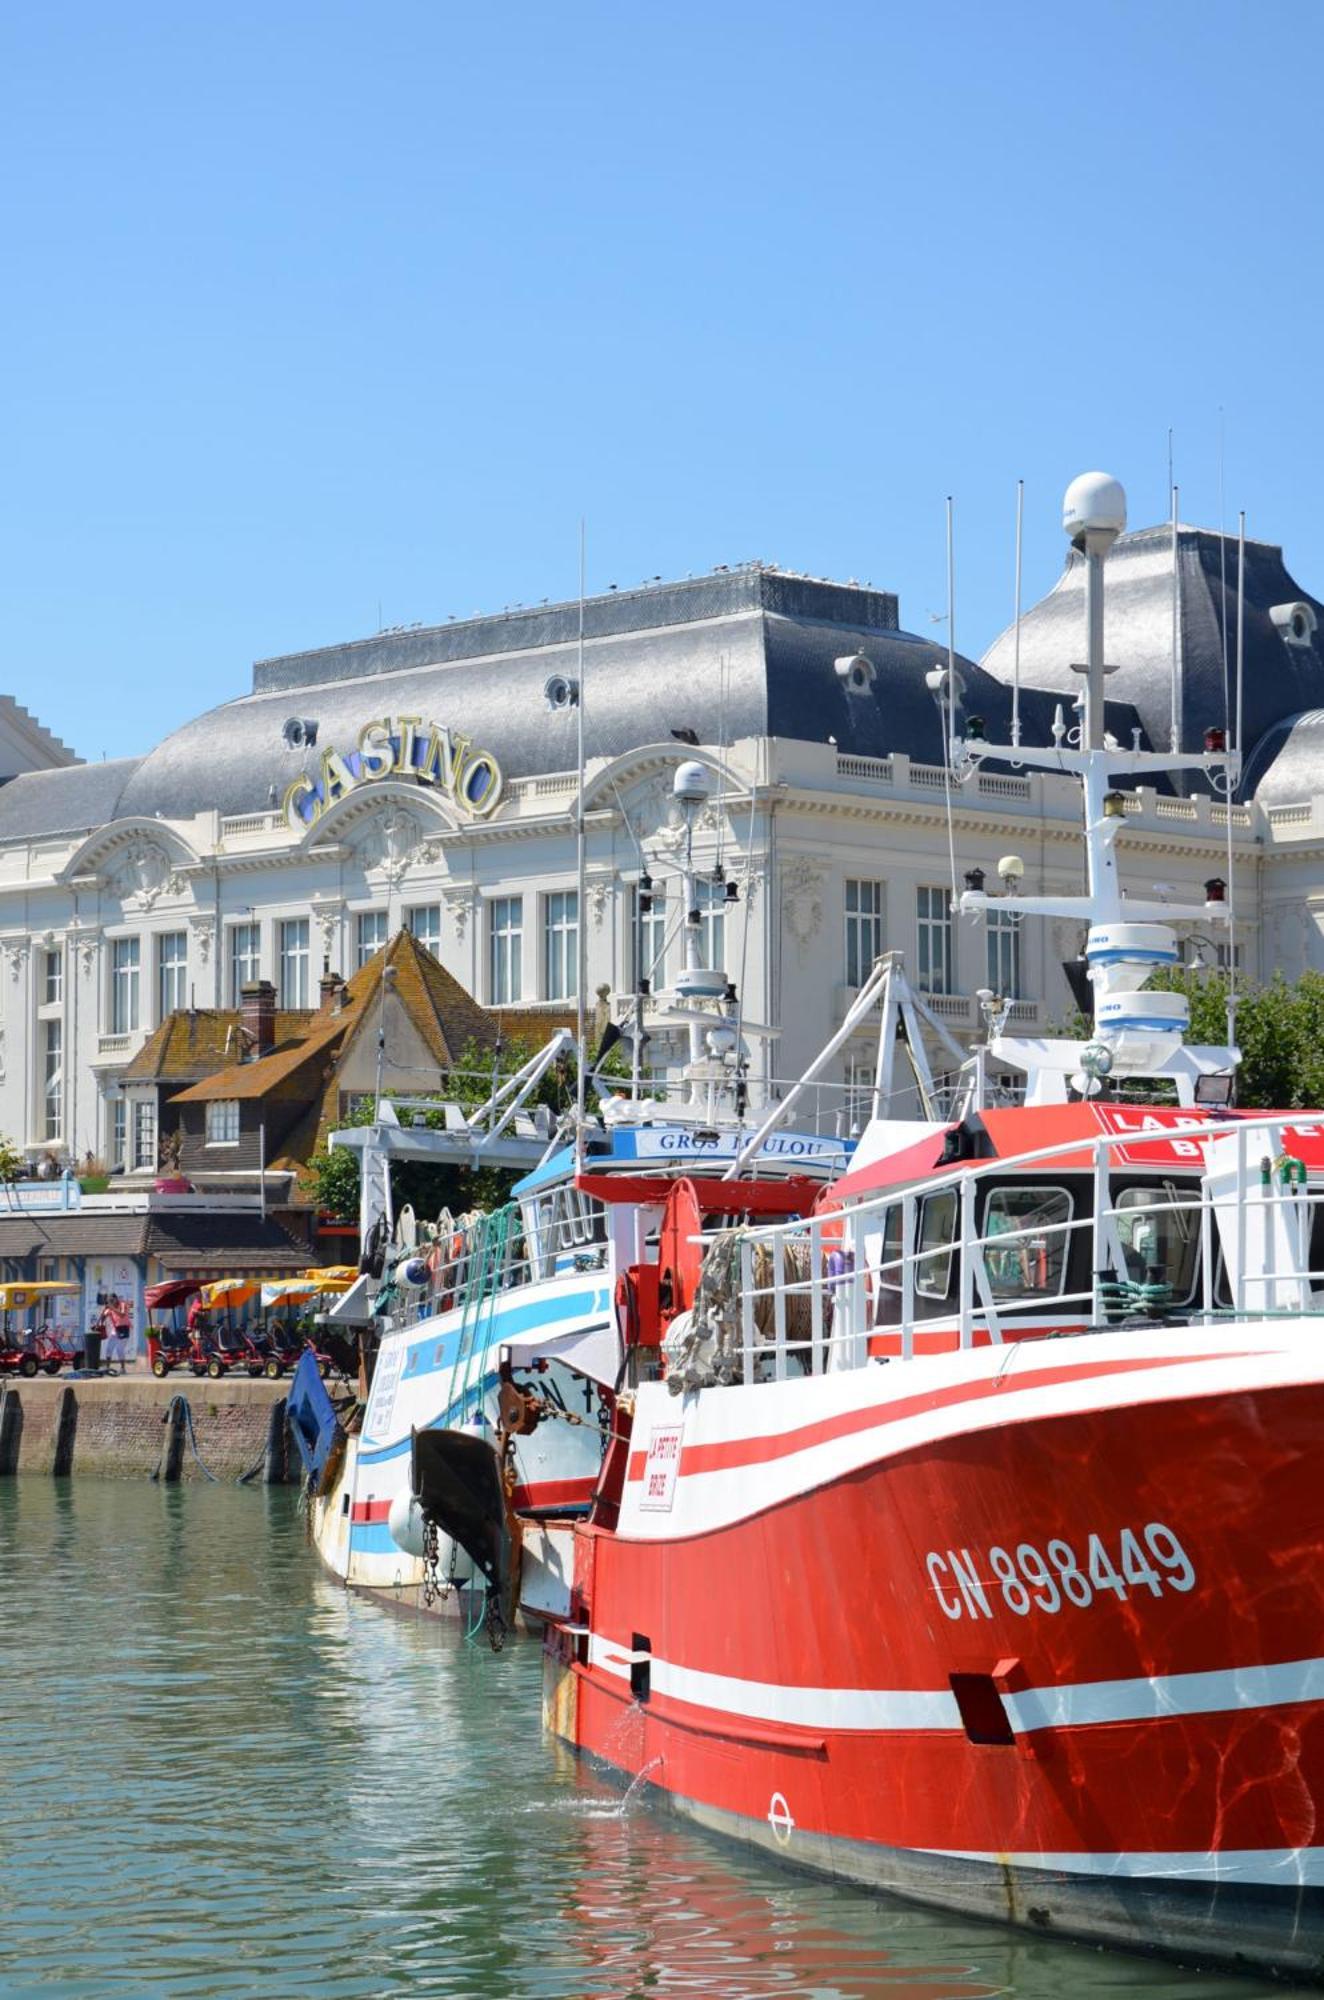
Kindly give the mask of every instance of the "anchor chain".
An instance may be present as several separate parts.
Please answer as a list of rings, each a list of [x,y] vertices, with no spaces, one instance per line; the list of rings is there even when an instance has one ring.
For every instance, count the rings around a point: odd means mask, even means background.
[[[430,1608],[442,1593],[443,1587],[438,1577],[439,1557],[439,1533],[435,1522],[425,1518],[423,1530],[423,1566],[422,1595],[424,1606]]]

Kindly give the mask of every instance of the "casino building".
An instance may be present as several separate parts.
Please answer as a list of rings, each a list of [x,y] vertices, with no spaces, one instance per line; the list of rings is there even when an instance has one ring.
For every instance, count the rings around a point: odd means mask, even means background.
[[[325,994],[405,929],[507,1035],[571,1010],[582,928],[592,1006],[623,1015],[641,969],[654,994],[653,1068],[680,1063],[683,1044],[659,1000],[679,963],[681,816],[670,787],[677,762],[698,756],[716,779],[696,832],[704,952],[740,987],[747,1016],[782,1031],[753,1045],[755,1086],[797,1076],[838,1023],[877,954],[893,948],[958,1040],[974,1035],[979,987],[1013,995],[1019,1024],[1060,1021],[1071,1003],[1061,968],[1081,943],[1072,927],[953,917],[951,880],[1017,852],[1029,891],[1073,889],[1081,874],[1073,781],[997,767],[948,784],[940,714],[925,679],[942,649],[902,628],[893,593],[755,566],[595,597],[584,606],[581,687],[578,604],[556,605],[375,637],[255,664],[250,691],[185,725],[141,758],[81,765],[60,744],[0,709],[0,1129],[32,1158],[97,1158],[128,1176],[155,1176],[175,1113],[139,1058],[172,1015],[205,1016],[217,1065],[244,1055],[244,989],[268,984],[279,1019],[309,1025]],[[1324,963],[1324,667],[1319,606],[1288,575],[1278,548],[1252,543],[1247,562],[1246,788],[1230,813],[1240,961],[1252,978]],[[1109,727],[1164,744],[1172,718],[1173,563],[1167,528],[1123,535],[1108,560]],[[1187,527],[1179,531],[1177,727],[1185,749],[1223,720],[1223,568],[1229,645],[1236,628],[1236,548]],[[1204,794],[1141,790],[1130,798],[1120,861],[1130,884],[1188,900],[1228,868],[1228,806]],[[1021,620],[1019,712],[1027,737],[1048,741],[1056,708],[1075,699],[1084,628],[1082,561],[1072,553],[1058,585]],[[252,1186],[252,1162],[235,1156],[238,1106],[214,1092],[193,1116],[193,1180],[218,1191]],[[1006,739],[1014,647],[1009,632],[961,668],[963,710]],[[809,1109],[827,1125],[852,1119],[873,1048],[861,1032]],[[580,701],[586,752],[587,890],[579,907],[574,826]],[[1213,963],[1227,945],[1195,934],[1191,952]]]

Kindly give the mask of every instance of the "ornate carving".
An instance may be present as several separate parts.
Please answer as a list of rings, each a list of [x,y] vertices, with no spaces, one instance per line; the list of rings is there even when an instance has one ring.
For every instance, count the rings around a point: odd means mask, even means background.
[[[314,905],[313,914],[319,929],[322,962],[329,961],[342,919],[343,905],[339,903]]]
[[[671,855],[678,854],[685,844],[687,817],[673,794],[671,772],[666,772],[632,789],[625,802],[627,814],[643,843],[652,852]],[[695,834],[711,837],[717,835],[721,822],[715,803],[711,801],[694,813]]]
[[[400,806],[392,805],[375,815],[367,829],[354,844],[354,849],[363,868],[380,869],[391,883],[398,882],[418,853],[421,843],[421,830],[417,817]]]
[[[25,942],[10,942],[6,947],[11,978],[16,983],[20,982],[26,970],[29,958],[29,945]]]
[[[613,884],[611,876],[599,876],[588,881],[587,886],[590,909],[594,929],[602,929]]]
[[[824,867],[803,855],[790,861],[782,868],[782,911],[785,928],[797,947],[800,958],[805,959],[811,944],[822,928],[824,910],[823,903]]]
[[[454,923],[457,940],[461,943],[465,941],[466,929],[472,905],[472,891],[468,889],[457,889],[443,891],[444,903]]]
[[[210,918],[193,919],[190,925],[193,940],[200,965],[204,966],[208,964],[214,939],[215,927],[213,922]]]
[[[132,903],[149,910],[165,892],[176,896],[183,890],[183,879],[172,867],[169,856],[157,843],[139,838],[118,852],[106,876],[107,886],[124,903]]]

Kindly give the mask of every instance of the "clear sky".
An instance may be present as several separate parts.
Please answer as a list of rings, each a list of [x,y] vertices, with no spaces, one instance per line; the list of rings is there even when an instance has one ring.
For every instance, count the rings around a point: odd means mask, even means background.
[[[1228,519],[1281,544],[1300,583],[1324,594],[1320,92],[1324,12],[1317,0],[1116,0],[1106,5],[679,0],[455,5],[443,0],[19,2],[0,17],[3,687],[88,757],[141,753],[181,720],[248,689],[252,658],[575,592],[582,513],[591,590],[756,558],[896,589],[907,628],[932,632],[945,603],[943,496],[957,499],[957,645],[977,656],[1011,615],[1015,480],[1027,481],[1026,601],[1047,589],[1061,565],[1060,495],[1070,475],[1100,465],[1128,485],[1133,526],[1165,517],[1169,426],[1186,519],[1218,525],[1220,408]]]

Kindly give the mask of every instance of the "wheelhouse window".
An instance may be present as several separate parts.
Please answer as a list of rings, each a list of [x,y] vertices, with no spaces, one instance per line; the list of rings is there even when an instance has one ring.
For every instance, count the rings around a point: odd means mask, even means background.
[[[554,892],[547,895],[544,904],[544,997],[549,1000],[560,1000],[575,997],[578,987],[579,931],[578,898],[577,892]]]
[[[279,926],[279,951],[280,1005],[287,1010],[306,1009],[309,1005],[309,920],[304,918],[282,921]]]
[[[956,1230],[958,1199],[955,1189],[940,1189],[922,1198],[919,1205],[915,1283],[916,1292],[930,1298],[946,1299],[950,1291],[953,1251]]]
[[[921,885],[917,890],[917,986],[922,991],[937,995],[953,993],[953,942],[950,892],[942,888]]]
[[[1029,1186],[993,1189],[988,1195],[984,1224],[984,1261],[992,1295],[999,1301],[1059,1295],[1064,1289],[1072,1208],[1071,1196],[1059,1187]]]
[[[243,986],[257,981],[260,976],[260,928],[256,921],[232,925],[229,935],[229,1005],[236,1008],[240,1006]]]
[[[522,997],[522,930],[523,898],[518,896],[494,898],[489,907],[489,1004],[496,1006],[517,1004]]]
[[[439,959],[441,955],[441,910],[439,905],[414,906],[406,911],[406,926],[420,946]]]
[[[387,943],[387,911],[371,911],[359,913],[356,922],[356,964],[360,968],[367,964]]]
[[[139,1027],[140,1015],[140,940],[134,937],[115,939],[112,946],[111,991],[111,1032],[116,1035],[131,1033]]]
[[[883,948],[884,885],[881,881],[848,878],[845,884],[845,977],[847,986],[858,988],[864,984]]]
[[[238,1100],[215,1100],[208,1103],[206,1114],[206,1143],[210,1146],[234,1145],[238,1143],[240,1134],[240,1109]]]
[[[1174,1303],[1185,1303],[1194,1296],[1199,1243],[1199,1199],[1195,1182],[1186,1188],[1170,1181],[1155,1185],[1122,1188],[1115,1196],[1117,1236],[1125,1277],[1134,1282],[1167,1283]]]
[[[1022,936],[1020,915],[1007,911],[990,909],[987,914],[987,983],[995,995],[1005,1000],[1019,1000],[1022,996]]]
[[[187,958],[187,933],[181,931],[161,934],[156,941],[156,956],[158,1020],[163,1022],[172,1012],[182,1009],[186,1004]]]

